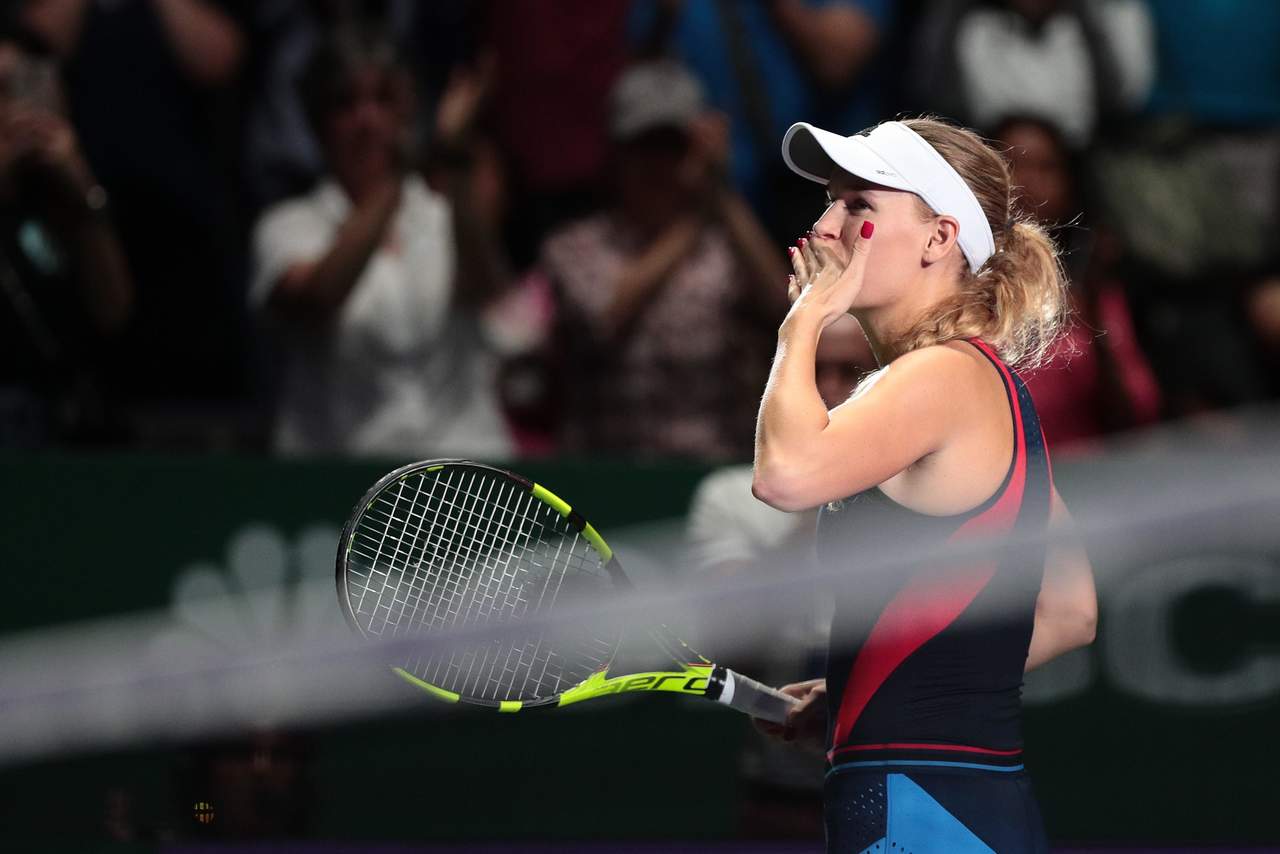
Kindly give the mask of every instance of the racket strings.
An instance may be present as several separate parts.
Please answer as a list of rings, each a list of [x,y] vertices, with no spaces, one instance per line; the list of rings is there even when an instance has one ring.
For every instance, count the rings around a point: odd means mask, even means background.
[[[452,466],[435,475],[419,472],[400,479],[377,495],[357,520],[349,545],[346,598],[359,628],[371,636],[437,633],[465,626],[503,625],[550,613],[555,607],[612,585],[599,554],[554,510],[512,481],[475,468]],[[401,666],[420,679],[461,695],[491,700],[517,699],[530,700],[554,695],[608,665],[618,644],[617,632],[606,626],[583,625],[553,633],[531,632],[526,636],[506,632],[494,638],[460,643],[407,658]]]

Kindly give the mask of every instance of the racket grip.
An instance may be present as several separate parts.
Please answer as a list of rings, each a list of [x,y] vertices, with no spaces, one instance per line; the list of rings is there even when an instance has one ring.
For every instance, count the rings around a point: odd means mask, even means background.
[[[724,685],[716,700],[752,717],[776,723],[784,723],[789,710],[798,703],[798,699],[726,668],[724,672]]]

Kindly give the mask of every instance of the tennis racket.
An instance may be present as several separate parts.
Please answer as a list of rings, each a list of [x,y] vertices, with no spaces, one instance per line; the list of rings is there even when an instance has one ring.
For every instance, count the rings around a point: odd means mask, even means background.
[[[411,464],[384,475],[361,499],[341,534],[336,563],[337,595],[346,619],[366,638],[419,638],[467,629],[464,639],[446,638],[401,656],[392,669],[403,679],[442,700],[509,712],[564,706],[615,694],[640,692],[702,696],[758,718],[781,723],[796,699],[703,658],[661,624],[648,630],[656,652],[675,663],[672,669],[612,674],[622,634],[608,619],[587,617],[573,603],[592,603],[631,586],[610,547],[584,516],[546,488],[511,472],[464,460],[434,460]],[[566,620],[545,620],[559,609],[572,615]],[[492,638],[484,635],[484,626],[497,629]],[[522,630],[521,623],[536,619],[538,624]]]

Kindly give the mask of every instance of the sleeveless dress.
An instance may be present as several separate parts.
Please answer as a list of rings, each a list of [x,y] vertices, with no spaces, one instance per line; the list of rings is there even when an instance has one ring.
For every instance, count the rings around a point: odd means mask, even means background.
[[[849,569],[838,585],[827,664],[828,718],[828,764],[824,792],[828,852],[866,852],[1041,852],[1049,849],[1023,764],[1020,705],[1021,684],[1043,572],[1052,486],[1050,463],[1034,405],[1022,380],[981,339],[970,339],[1003,380],[1014,429],[1014,451],[1003,483],[987,501],[963,515],[932,516],[911,511],[873,488],[821,509],[818,524],[818,553],[825,566]],[[909,551],[906,562],[894,566],[894,553]]]

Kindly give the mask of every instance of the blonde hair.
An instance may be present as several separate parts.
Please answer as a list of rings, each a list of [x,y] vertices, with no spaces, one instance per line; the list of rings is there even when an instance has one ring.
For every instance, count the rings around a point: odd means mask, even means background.
[[[1026,368],[1042,365],[1067,319],[1067,281],[1058,258],[1058,250],[1042,225],[1016,210],[1008,161],[975,133],[931,117],[902,120],[933,147],[951,165],[973,191],[991,227],[996,251],[974,274],[965,263],[958,293],[934,306],[904,333],[905,351],[959,339],[978,337],[990,344],[1008,365]]]

